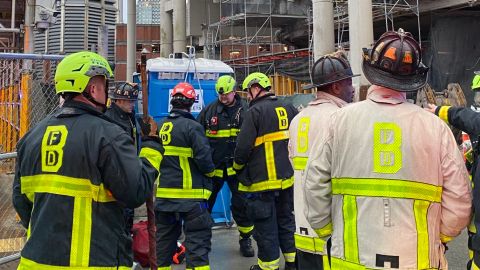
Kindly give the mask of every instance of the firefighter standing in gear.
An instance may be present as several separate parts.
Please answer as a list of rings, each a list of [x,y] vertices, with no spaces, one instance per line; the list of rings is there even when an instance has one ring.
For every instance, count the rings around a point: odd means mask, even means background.
[[[312,70],[312,78],[313,84],[306,88],[317,87],[316,99],[312,101],[293,119],[289,129],[290,134],[289,147],[289,156],[295,171],[294,196],[295,222],[296,226],[295,239],[295,244],[297,248],[297,266],[299,270],[329,269],[329,263],[327,253],[327,241],[332,232],[331,223],[316,231],[312,229],[305,217],[303,197],[304,187],[304,171],[313,141],[325,139],[328,131],[329,118],[333,113],[353,100],[354,91],[351,78],[359,75],[354,75],[348,62],[341,51],[334,54],[323,56],[314,63]]]
[[[213,161],[215,165],[215,174],[212,180],[213,187],[212,194],[209,199],[209,211],[211,212],[216,201],[217,195],[223,186],[226,180],[232,193],[232,204],[231,208],[234,219],[238,226],[240,237],[239,241],[241,254],[245,257],[254,257],[254,252],[250,236],[252,235],[253,227],[253,222],[246,216],[245,207],[245,194],[238,192],[238,182],[236,178],[236,173],[232,168],[237,135],[240,130],[244,115],[248,108],[246,102],[237,95],[235,91],[236,82],[232,76],[224,75],[217,80],[215,87],[216,91],[219,96],[218,99],[210,104],[202,110],[197,120],[204,127],[212,149],[213,155]]]
[[[478,160],[479,148],[478,139],[480,135],[480,114],[476,111],[473,110],[473,104],[471,109],[460,107],[440,106],[438,107],[430,103],[427,110],[439,116],[442,120],[456,128],[468,133],[469,137],[473,139],[473,154],[471,168],[471,174],[473,182],[473,209],[480,209],[480,192],[478,186],[480,182],[480,177],[478,173]],[[477,218],[477,215],[473,215],[472,221],[468,228],[469,239],[468,244],[470,259],[471,259],[468,264],[468,269],[476,270],[480,269],[480,237],[477,233],[477,227],[480,226],[480,218]],[[473,79],[471,88],[475,93],[475,97],[477,97],[480,86],[480,75],[476,74]],[[474,104],[479,104],[476,100]]]
[[[126,82],[118,83],[116,89],[109,92],[109,97],[112,102],[109,108],[106,110],[105,115],[109,117],[131,136],[139,154],[140,151],[140,127],[135,118],[134,107],[138,97],[139,89],[137,84]],[[125,213],[126,229],[129,234],[133,226],[134,213],[134,209],[125,208]]]
[[[208,211],[208,205],[207,201],[211,193],[211,177],[213,176],[215,167],[212,161],[210,148],[202,126],[196,122],[190,111],[196,97],[194,88],[189,83],[178,83],[171,93],[171,101],[172,109],[169,116],[159,122],[159,136],[162,144],[161,151],[160,175],[156,195],[155,211],[157,226],[157,257],[159,270],[169,270],[172,263],[172,257],[177,248],[177,242],[182,230],[182,221],[186,239],[184,243],[186,250],[186,270],[210,270],[208,255],[211,249],[211,229],[213,222]]]
[[[247,214],[253,221],[255,227],[254,235],[258,248],[258,265],[253,265],[250,270],[265,269],[279,269],[279,246],[282,250],[286,263],[285,270],[295,269],[295,247],[294,240],[295,222],[293,212],[293,169],[288,158],[288,141],[289,135],[288,130],[289,124],[298,111],[292,105],[281,102],[274,94],[269,92],[271,85],[269,78],[264,74],[257,72],[247,76],[243,83],[242,88],[248,91],[252,98],[249,109],[246,114],[237,141],[237,146],[235,150],[234,169],[238,171],[237,176],[239,183],[239,191],[246,193],[247,203],[246,202]]]
[[[331,117],[329,133],[324,141],[314,141],[305,172],[305,215],[313,229],[318,230],[332,223],[331,269],[434,269],[446,269],[447,263],[444,254],[445,248],[443,244],[457,236],[468,224],[471,213],[471,190],[467,173],[453,135],[447,125],[419,107],[406,101],[406,92],[417,90],[425,85],[428,69],[421,62],[421,51],[419,45],[410,34],[399,28],[398,32],[385,32],[370,50],[364,49],[363,71],[367,79],[373,84],[368,91],[367,100],[347,106],[336,112]]]
[[[124,207],[134,208],[140,206],[152,194],[153,184],[158,175],[158,162],[150,153],[158,153],[159,144],[153,144],[151,148],[142,148],[140,159],[129,135],[102,113],[105,108],[108,80],[113,75],[109,63],[102,57],[92,52],[78,52],[65,57],[58,65],[55,76],[56,93],[63,96],[66,100],[62,108],[48,116],[27,133],[17,145],[18,156],[16,166],[13,190],[13,204],[21,219],[21,224],[27,228],[28,239],[21,253],[21,259],[18,269],[35,269],[39,270],[72,268],[85,270],[90,269],[130,269],[132,265],[131,236],[126,233],[123,214]]]

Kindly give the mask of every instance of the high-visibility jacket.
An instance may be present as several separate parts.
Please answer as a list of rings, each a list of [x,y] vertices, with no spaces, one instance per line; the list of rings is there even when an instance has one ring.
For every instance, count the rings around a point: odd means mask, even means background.
[[[131,136],[139,153],[141,144],[140,141],[140,126],[135,118],[134,113],[127,113],[123,111],[120,107],[113,102],[110,107],[106,110],[105,115],[111,119],[121,127]]]
[[[157,205],[170,201],[181,202],[203,201],[208,199],[211,193],[212,185],[210,177],[213,176],[215,166],[212,161],[210,148],[203,128],[193,117],[190,113],[184,111],[173,109],[170,113],[170,115],[159,122],[159,135],[161,142],[161,151],[160,174],[156,193]],[[169,209],[169,211],[183,211],[180,209]]]
[[[341,99],[325,92],[317,92],[317,98],[309,103],[306,108],[299,112],[292,121],[289,130],[290,135],[289,146],[289,155],[294,171],[294,196],[295,222],[296,226],[295,237],[295,244],[298,249],[310,253],[326,255],[326,240],[330,237],[332,230],[331,222],[319,230],[316,231],[312,229],[304,214],[304,208],[303,194],[305,187],[304,177],[305,175],[304,171],[313,142],[325,140],[328,133],[329,121],[331,115],[340,108],[348,104]]]
[[[20,269],[37,269],[41,270],[70,268],[88,270],[130,269],[132,264],[131,237],[126,233],[123,213],[124,207],[135,208],[143,204],[148,196],[152,194],[153,184],[158,175],[158,163],[151,159],[147,152],[158,152],[159,147],[158,143],[143,152],[143,158],[139,158],[130,136],[116,124],[109,122],[109,118],[84,103],[67,101],[59,111],[40,122],[21,139],[17,146],[18,156],[16,166],[13,193],[13,204],[20,217],[24,226],[28,228],[27,235],[28,239],[21,253]]]
[[[331,222],[333,226],[331,254],[331,269],[391,269],[443,269],[447,267],[443,244],[459,234],[469,223],[471,212],[471,189],[467,172],[460,152],[448,126],[434,115],[413,104],[408,103],[403,93],[377,86],[371,86],[365,101],[350,105],[334,113],[331,118],[329,134],[326,140],[314,142],[305,172],[305,214],[313,229],[320,229]]]
[[[242,170],[237,176],[240,182],[238,190],[244,192],[260,192],[272,190],[277,190],[289,188],[293,185],[293,169],[288,158],[288,141],[289,137],[288,128],[291,121],[297,113],[295,107],[280,100],[271,93],[267,94],[254,100],[250,103],[250,107],[246,114],[241,130],[237,138],[237,146],[235,150],[234,167],[235,170]]]
[[[245,114],[248,108],[246,102],[237,95],[235,95],[235,104],[231,107],[227,107],[218,100],[214,101],[201,111],[197,119],[200,124],[205,128],[205,133],[212,149],[212,156],[215,167],[215,176],[221,178],[223,177],[224,168],[229,176],[236,174],[232,166],[233,164],[234,151],[236,144],[236,140]]]

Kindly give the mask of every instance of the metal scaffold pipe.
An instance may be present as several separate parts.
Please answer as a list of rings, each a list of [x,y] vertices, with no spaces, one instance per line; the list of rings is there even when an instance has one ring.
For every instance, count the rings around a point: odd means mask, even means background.
[[[136,0],[127,0],[127,56],[126,79],[128,81],[133,81],[133,73],[135,72],[136,62]]]

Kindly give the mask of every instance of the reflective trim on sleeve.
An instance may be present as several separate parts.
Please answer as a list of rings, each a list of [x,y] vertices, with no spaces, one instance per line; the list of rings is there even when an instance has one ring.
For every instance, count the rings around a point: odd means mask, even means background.
[[[249,186],[246,186],[241,183],[239,183],[239,191],[248,192],[255,192],[273,190],[285,189],[289,188],[293,186],[294,180],[293,176],[290,178],[281,180],[283,179],[266,180],[261,182],[255,183]]]
[[[359,196],[373,197],[403,198],[408,199],[423,200],[433,202],[441,202],[442,187],[423,183],[405,180],[362,178],[332,178],[332,193],[335,194]]]
[[[340,259],[335,257],[331,257],[331,269],[353,270],[366,270],[367,268],[365,266]]]
[[[239,164],[235,162],[233,164],[233,169],[238,170],[244,169],[242,168],[246,165],[244,164]]]
[[[279,131],[266,134],[262,136],[257,137],[255,141],[255,147],[259,146],[264,143],[267,142],[272,142],[276,141],[289,139],[289,131],[287,130],[285,131]]]
[[[213,171],[209,173],[206,173],[205,175],[210,178],[215,176],[215,173],[217,172]]]
[[[230,129],[220,130],[215,131],[209,130],[207,128],[205,135],[206,133],[206,137],[213,138],[222,138],[237,137],[237,136],[240,131],[240,129],[234,128]]]
[[[295,262],[296,252],[291,252],[289,253],[283,253],[283,257],[284,255],[285,262],[289,262],[291,263]]]
[[[215,169],[214,174],[214,176],[219,178],[223,178],[224,174],[224,170],[222,169]],[[227,175],[230,176],[236,175],[236,173],[234,169],[232,168],[234,167],[228,167],[227,170]]]
[[[110,191],[104,188],[103,184],[98,185],[94,185],[89,179],[69,177],[55,174],[38,174],[40,175],[27,176],[23,176],[20,178],[21,184],[21,191],[23,194],[42,193],[47,193],[75,197],[81,197],[90,198],[97,202],[111,202],[115,201]]]
[[[209,196],[210,198],[211,191],[210,191],[206,189],[192,189],[170,188],[157,188],[156,192],[156,196],[157,198],[178,199],[203,199],[208,200]]]
[[[323,268],[323,270],[331,270],[330,263],[328,256],[322,256]]]
[[[451,106],[441,106],[438,113],[439,118],[446,122],[446,123],[450,123],[448,121],[448,110],[449,110]]]
[[[304,170],[306,166],[308,161],[308,157],[294,157],[293,160],[293,168],[296,170]]]
[[[414,213],[416,225],[417,235],[417,269],[427,269],[430,267],[429,246],[428,223],[427,219],[428,209],[430,205],[430,202],[419,200],[415,200],[414,205]]]
[[[312,253],[323,253],[324,251],[326,241],[320,238],[307,236],[302,235],[295,233],[294,237],[295,241],[295,245],[297,249],[305,251]]]
[[[167,266],[163,267],[158,267],[157,270],[171,270],[172,269],[171,266]]]
[[[441,233],[440,234],[440,239],[442,243],[447,243],[454,239],[454,237],[445,235]]]
[[[330,222],[322,228],[314,230],[319,237],[326,237],[332,234],[333,229],[332,227],[332,223]]]
[[[166,146],[163,146],[165,150],[164,155],[167,156],[174,156],[190,158],[193,157],[193,151],[191,148],[187,147],[183,147],[164,145]]]
[[[239,232],[243,234],[248,234],[253,231],[254,227],[253,225],[251,226],[246,227],[238,226],[238,228]]]
[[[343,198],[343,207],[344,229],[344,242],[345,260],[359,264],[358,240],[357,231],[357,207],[356,196],[346,195]]]
[[[260,259],[258,259],[258,264],[262,270],[278,270],[279,268],[279,261],[281,260],[277,259],[272,261],[266,262],[264,262]]]
[[[131,266],[117,266],[105,267],[93,266],[79,267],[59,266],[43,264],[38,263],[28,259],[24,257],[21,257],[19,266],[18,266],[17,270],[33,270],[31,269],[40,270],[73,270],[71,269],[79,270],[131,270]]]
[[[162,156],[160,152],[152,148],[147,147],[143,147],[140,152],[139,156],[147,159],[153,167],[157,169],[158,172],[162,160]]]

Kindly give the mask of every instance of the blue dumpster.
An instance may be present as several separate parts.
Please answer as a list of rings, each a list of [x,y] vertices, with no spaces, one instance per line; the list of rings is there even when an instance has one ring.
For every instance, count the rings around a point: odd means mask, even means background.
[[[196,117],[205,106],[218,98],[215,89],[215,83],[219,76],[233,74],[233,68],[220,61],[200,58],[196,59],[183,58],[179,59],[175,58],[155,58],[147,61],[148,81],[148,92],[149,96],[148,101],[149,114],[158,122],[162,118],[168,116],[170,109],[170,94],[177,83],[186,81],[194,86],[197,96],[196,101],[192,108],[192,114]],[[230,223],[232,219],[230,210],[231,194],[227,184],[225,184],[218,196],[212,212],[212,217],[216,223],[226,222]],[[141,101],[139,100],[138,112],[141,112]]]

